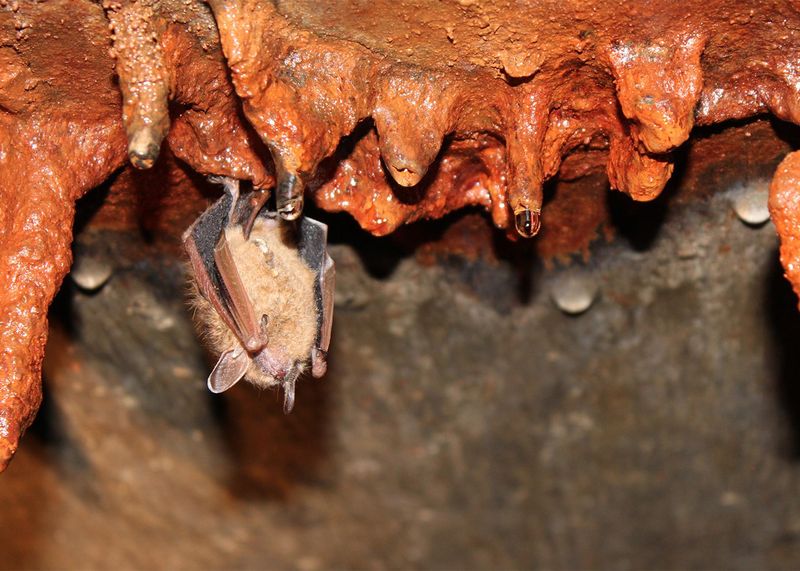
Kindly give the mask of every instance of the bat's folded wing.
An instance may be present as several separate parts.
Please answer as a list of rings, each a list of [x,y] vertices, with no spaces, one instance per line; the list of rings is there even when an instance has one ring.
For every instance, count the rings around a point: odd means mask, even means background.
[[[335,272],[334,263],[327,250],[327,239],[328,229],[327,225],[306,216],[302,218],[299,225],[298,246],[301,256],[305,262],[316,274],[315,287],[315,298],[318,332],[315,346],[326,352],[330,342],[333,313],[333,303]]]

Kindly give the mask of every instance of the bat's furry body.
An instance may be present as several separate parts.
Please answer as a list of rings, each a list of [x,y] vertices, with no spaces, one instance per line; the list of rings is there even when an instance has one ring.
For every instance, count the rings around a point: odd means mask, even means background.
[[[216,393],[225,391],[243,378],[258,386],[266,387],[281,385],[284,390],[284,410],[288,413],[293,408],[296,379],[307,369],[317,379],[325,374],[333,313],[335,266],[327,251],[327,226],[304,216],[294,223],[283,222],[278,213],[263,210],[267,195],[261,191],[253,191],[240,200],[239,183],[234,179],[219,179],[227,193],[200,216],[184,234],[184,245],[189,256],[197,318],[211,347],[219,353],[219,359],[208,379],[208,389]]]
[[[242,226],[230,226],[225,229],[226,238],[243,285],[257,316],[266,315],[267,349],[283,370],[288,371],[294,367],[305,370],[317,335],[317,318],[314,297],[314,272],[303,262],[286,229],[278,220],[259,217],[254,223],[249,240],[245,239]],[[218,353],[237,347],[242,347],[240,340],[222,320],[209,301],[199,294],[195,299],[198,320],[202,323],[210,347]],[[245,379],[258,386],[267,387],[276,385],[281,382],[251,360]]]

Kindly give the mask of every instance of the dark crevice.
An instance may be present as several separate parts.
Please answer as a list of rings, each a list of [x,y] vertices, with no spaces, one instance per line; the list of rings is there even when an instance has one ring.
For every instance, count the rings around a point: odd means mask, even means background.
[[[785,276],[776,253],[772,258],[767,277],[765,305],[768,331],[771,336],[772,362],[774,369],[774,387],[779,406],[784,414],[788,429],[786,453],[792,461],[800,461],[800,350],[800,312],[798,312],[798,300]]]

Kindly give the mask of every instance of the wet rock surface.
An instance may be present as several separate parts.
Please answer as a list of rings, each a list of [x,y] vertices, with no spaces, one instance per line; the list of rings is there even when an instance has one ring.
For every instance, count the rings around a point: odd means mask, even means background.
[[[0,470],[7,464],[42,400],[39,378],[48,329],[47,310],[75,254],[80,258],[54,306],[45,363],[45,408],[0,486],[0,566],[11,569],[76,568],[531,568],[797,568],[800,557],[798,362],[800,323],[789,287],[782,281],[774,229],[781,233],[783,269],[798,288],[798,154],[782,162],[769,190],[773,227],[735,198],[751,185],[760,188],[797,144],[799,16],[792,2],[671,2],[508,5],[484,2],[329,2],[238,1],[0,2],[0,374]],[[209,366],[186,311],[184,265],[176,237],[219,191],[203,180],[209,175],[228,175],[274,191],[284,202],[310,198],[308,210],[345,211],[378,239],[359,231],[345,218],[316,212],[332,223],[339,280],[332,363],[324,382],[302,381],[294,414],[284,418],[277,393],[240,386],[220,398],[204,390]],[[99,186],[78,208],[79,242],[70,250],[75,200]],[[577,288],[558,285],[570,271],[581,278]],[[401,225],[449,215],[441,224]],[[512,239],[540,231],[535,243]],[[468,206],[489,213],[453,215]]]
[[[309,185],[324,208],[346,210],[373,232],[388,233],[409,220],[440,215],[470,204],[490,210],[498,227],[516,227],[524,237],[536,233],[538,222],[521,231],[519,219],[540,218],[544,200],[543,183],[558,173],[564,156],[598,150],[607,154],[604,165],[612,186],[642,201],[658,197],[674,170],[674,151],[687,140],[694,125],[709,125],[768,112],[794,122],[797,97],[794,64],[794,9],[787,3],[718,2],[712,11],[701,3],[655,2],[631,7],[628,3],[523,2],[506,5],[487,2],[331,2],[322,7],[303,1],[210,1],[220,32],[220,41],[246,116],[270,147],[279,179]],[[339,174],[321,182],[315,180],[323,160],[336,152],[340,141],[365,123],[375,128],[355,138],[352,160],[339,162]],[[392,186],[420,186],[427,192],[405,201]],[[378,212],[370,204],[413,202],[414,208],[390,205]]]
[[[580,316],[564,315],[550,298],[563,266],[548,267],[493,233],[484,217],[469,215],[436,224],[416,225],[390,238],[371,238],[342,217],[330,217],[338,275],[335,330],[328,377],[300,382],[295,412],[284,417],[279,393],[241,385],[218,397],[204,389],[208,367],[185,308],[183,262],[133,233],[85,228],[78,234],[76,253],[113,267],[111,278],[94,293],[66,283],[54,306],[45,370],[45,406],[0,485],[2,568],[275,568],[279,569],[518,568],[589,569],[796,568],[800,559],[800,467],[796,375],[800,322],[789,285],[782,278],[773,228],[742,225],[725,191],[714,198],[672,208],[663,215],[632,203],[644,227],[621,224],[615,242],[593,244],[591,262],[572,262],[598,289],[592,306]],[[608,205],[617,220],[625,204]]]
[[[108,227],[144,226],[154,242],[165,244],[201,209],[210,190],[201,177],[223,174],[248,181],[257,188],[273,188],[277,205],[288,216],[298,216],[305,196],[326,211],[346,211],[371,233],[385,236],[410,222],[473,206],[488,212],[494,225],[513,237],[540,234],[535,250],[547,259],[587,250],[610,226],[606,182],[637,200],[680,203],[680,193],[661,194],[671,184],[701,195],[747,177],[752,169],[772,169],[795,145],[797,137],[783,122],[767,123],[764,114],[795,124],[798,119],[798,14],[792,2],[667,2],[630,3],[357,2],[346,0],[325,3],[257,0],[124,0],[61,2],[0,1],[0,175],[4,282],[0,398],[0,470],[8,463],[40,402],[39,375],[46,330],[46,311],[68,267],[73,202],[107,180],[109,208],[105,211]],[[783,240],[786,274],[798,286],[791,250],[798,237],[794,178],[784,173],[772,187],[772,214]],[[127,158],[144,176],[118,170]]]

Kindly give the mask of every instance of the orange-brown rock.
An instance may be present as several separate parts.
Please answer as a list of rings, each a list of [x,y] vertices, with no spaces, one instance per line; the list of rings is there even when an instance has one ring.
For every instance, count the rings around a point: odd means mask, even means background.
[[[770,189],[769,207],[771,216],[781,239],[780,255],[787,279],[791,282],[796,294],[800,297],[800,152],[793,152],[782,161],[775,174]]]
[[[113,67],[107,56],[108,40],[101,9],[89,3],[77,5],[66,23],[63,11],[30,4],[19,6],[18,10],[0,12],[0,53],[5,64],[0,72],[0,275],[3,281],[0,302],[0,469],[4,468],[16,450],[20,436],[33,419],[41,400],[41,365],[47,334],[47,309],[71,262],[70,244],[75,199],[107,178],[124,161],[125,151],[118,92],[113,81]],[[78,61],[99,56],[105,65],[81,66]],[[86,93],[96,93],[96,97],[87,101]],[[63,45],[70,45],[70,52],[63,53]]]
[[[131,163],[136,167],[144,169],[152,167],[158,155],[161,144],[169,129],[169,119],[168,102],[170,79],[161,41],[164,23],[156,14],[151,3],[143,0],[123,1],[108,0],[104,2],[113,37],[113,53],[117,62],[116,69],[123,101],[123,119],[128,139],[128,152]]]
[[[102,183],[123,164],[130,149],[131,127],[158,110],[157,99],[147,90],[140,71],[132,71],[128,88],[116,85],[121,61],[112,59],[109,26],[101,7],[91,2],[63,2],[10,4],[0,7],[0,231],[0,268],[4,286],[0,301],[0,338],[3,350],[0,360],[0,469],[4,468],[17,447],[20,436],[33,419],[41,399],[40,369],[47,332],[47,309],[71,263],[71,232],[75,200]],[[168,140],[175,153],[200,173],[236,176],[266,186],[273,181],[259,141],[241,120],[238,104],[227,79],[221,53],[209,43],[208,26],[202,27],[202,9],[193,7],[194,19],[186,19],[185,11],[172,11],[158,37],[172,57],[181,57],[182,61],[169,60],[172,101],[181,105]],[[185,224],[198,210],[198,197],[191,203],[185,200],[197,186],[178,164],[167,160],[155,170],[160,182],[123,174],[125,197],[117,200],[117,213],[105,212],[106,219],[121,225],[132,212],[137,226],[145,216],[144,227],[163,231],[168,222]],[[115,32],[139,30],[139,24],[116,21]],[[142,54],[133,52],[127,65],[140,66]],[[175,203],[169,200],[171,188],[183,194]],[[126,8],[108,5],[110,11]],[[207,23],[214,24],[205,9]],[[159,197],[152,192],[166,189]]]
[[[388,234],[406,222],[437,217],[471,205],[488,211],[495,226],[530,236],[543,227],[536,251],[549,257],[584,251],[608,219],[602,172],[613,187],[640,201],[656,199],[676,170],[699,195],[751,167],[770,168],[787,147],[766,122],[740,123],[721,133],[711,126],[770,113],[784,121],[800,121],[799,14],[790,0],[773,1],[533,2],[508,5],[480,0],[443,2],[253,0],[109,0],[101,6],[89,1],[0,2],[0,173],[3,286],[1,334],[4,348],[0,385],[0,466],[9,458],[37,406],[47,307],[69,264],[70,229],[74,200],[115,173],[127,156],[147,173],[124,170],[109,185],[108,199],[95,223],[145,228],[154,233],[173,233],[202,207],[209,189],[200,175],[223,175],[251,181],[258,188],[276,187],[277,199],[302,200],[303,192],[325,210],[349,212],[370,233]],[[787,159],[773,185],[772,212],[783,241],[788,276],[797,284],[794,273],[794,159]],[[559,176],[551,197],[543,185]]]

